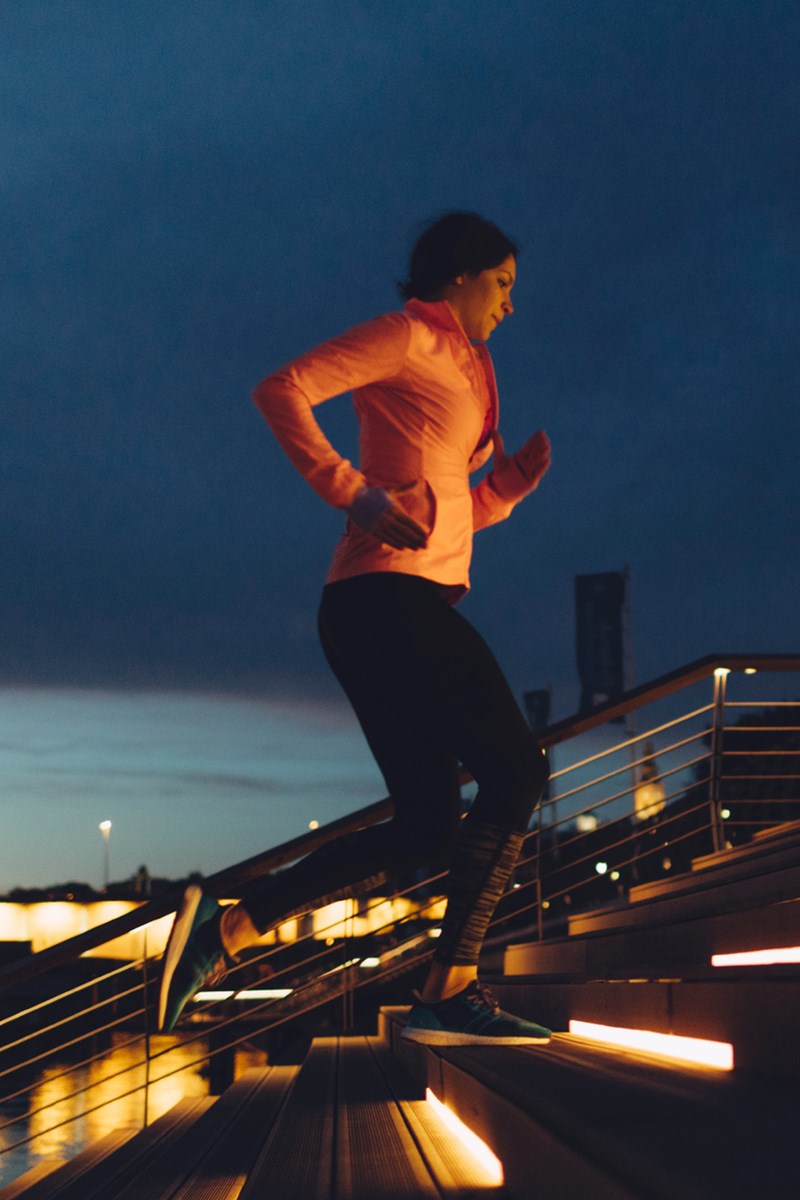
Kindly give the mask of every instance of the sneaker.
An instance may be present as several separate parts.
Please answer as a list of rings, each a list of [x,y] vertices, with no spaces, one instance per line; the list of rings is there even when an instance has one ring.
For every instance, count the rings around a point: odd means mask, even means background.
[[[169,1032],[173,1029],[187,1003],[202,987],[218,983],[234,963],[223,949],[218,921],[224,908],[212,898],[204,894],[200,887],[193,885],[187,888],[170,933],[163,960],[159,992],[158,1027],[160,1031]]]
[[[403,1033],[404,1038],[432,1045],[510,1045],[543,1044],[550,1041],[552,1033],[549,1029],[516,1017],[501,1010],[492,992],[476,980],[454,996],[436,1003],[425,1003],[420,998],[412,1008]]]

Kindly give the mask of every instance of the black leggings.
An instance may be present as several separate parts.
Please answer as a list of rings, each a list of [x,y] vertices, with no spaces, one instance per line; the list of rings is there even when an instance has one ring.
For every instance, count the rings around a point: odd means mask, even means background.
[[[492,653],[480,635],[446,599],[445,589],[425,579],[396,573],[372,573],[325,586],[318,616],[322,649],[354,709],[394,803],[392,820],[352,833],[320,848],[287,870],[252,886],[244,898],[245,907],[261,933],[289,915],[378,883],[389,873],[449,858],[460,822],[459,761],[471,772],[479,787],[468,820],[510,834],[525,831],[548,776],[545,759]]]

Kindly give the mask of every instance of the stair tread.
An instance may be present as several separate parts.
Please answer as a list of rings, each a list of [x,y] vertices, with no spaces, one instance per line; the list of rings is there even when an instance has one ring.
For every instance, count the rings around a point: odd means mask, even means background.
[[[477,1171],[466,1162],[448,1162],[445,1132],[430,1119],[428,1108],[407,1072],[375,1039],[363,1036],[316,1038],[258,1160],[243,1187],[239,1200],[254,1200],[268,1194],[296,1196],[314,1200],[426,1200],[473,1195]],[[498,1189],[494,1194],[501,1198],[508,1194]]]
[[[75,1182],[80,1187],[86,1176],[109,1156],[118,1151],[127,1141],[135,1136],[135,1130],[115,1130],[94,1142],[67,1162],[47,1162],[39,1164],[0,1191],[0,1200],[15,1200],[16,1196],[27,1200],[47,1200],[51,1197],[66,1195],[68,1187]]]
[[[299,1069],[295,1066],[282,1066],[259,1072],[260,1079],[245,1105],[223,1137],[214,1142],[179,1190],[171,1194],[172,1200],[229,1200],[234,1200],[239,1194],[243,1178],[248,1175],[279,1112]]]
[[[214,1144],[227,1137],[243,1110],[261,1084],[263,1077],[263,1069],[254,1069],[246,1072],[177,1136],[169,1140],[161,1152],[149,1163],[146,1173],[139,1172],[123,1187],[99,1193],[98,1200],[166,1200],[197,1168]]]
[[[117,1131],[94,1143],[72,1159],[19,1193],[22,1200],[98,1200],[107,1193],[114,1195],[118,1180],[131,1172],[144,1170],[172,1140],[180,1136],[213,1102],[204,1098],[194,1098],[181,1101],[145,1129],[138,1131]]]

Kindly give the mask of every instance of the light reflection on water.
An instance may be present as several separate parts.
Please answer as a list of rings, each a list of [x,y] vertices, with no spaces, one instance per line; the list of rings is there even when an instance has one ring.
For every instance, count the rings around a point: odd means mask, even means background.
[[[45,1160],[68,1161],[88,1145],[118,1129],[140,1130],[145,1124],[145,1092],[146,1070],[143,1039],[124,1047],[130,1035],[117,1034],[107,1055],[88,1065],[75,1067],[67,1062],[43,1068],[29,1093],[0,1105],[0,1125],[15,1121],[0,1130],[0,1187]],[[207,1051],[204,1040],[187,1043],[175,1036],[156,1036],[151,1039],[150,1081],[147,1090],[147,1124],[152,1123],[181,1099],[209,1095],[209,1086],[201,1060]],[[245,1051],[237,1052],[235,1070],[236,1075],[256,1060]],[[32,1136],[35,1140],[8,1150],[15,1143]]]

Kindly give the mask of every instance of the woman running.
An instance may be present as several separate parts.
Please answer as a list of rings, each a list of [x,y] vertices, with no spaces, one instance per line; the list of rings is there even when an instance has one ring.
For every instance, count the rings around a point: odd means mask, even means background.
[[[312,349],[258,384],[253,398],[288,457],[323,500],[347,513],[347,527],[333,557],[319,612],[319,632],[325,656],[352,705],[393,800],[394,818],[330,842],[290,867],[251,886],[239,904],[223,908],[196,886],[187,889],[164,955],[159,1002],[159,1028],[171,1030],[190,997],[229,970],[239,952],[285,919],[373,886],[401,869],[443,859],[449,863],[446,912],[427,980],[410,1013],[404,1036],[423,1042],[513,1044],[549,1041],[549,1030],[503,1012],[476,972],[487,926],[516,862],[530,820],[548,777],[545,758],[488,646],[454,606],[468,589],[473,531],[496,524],[536,487],[551,463],[548,437],[537,431],[515,455],[507,456],[498,429],[498,399],[493,369],[485,342],[511,312],[518,248],[497,226],[474,213],[450,212],[426,227],[412,251],[402,310],[378,317]],[[360,429],[361,464],[356,469],[333,448],[314,417],[314,406],[352,390]],[[468,815],[462,816],[458,764],[464,764],[479,786]],[[493,455],[492,470],[472,489],[469,476]]]

